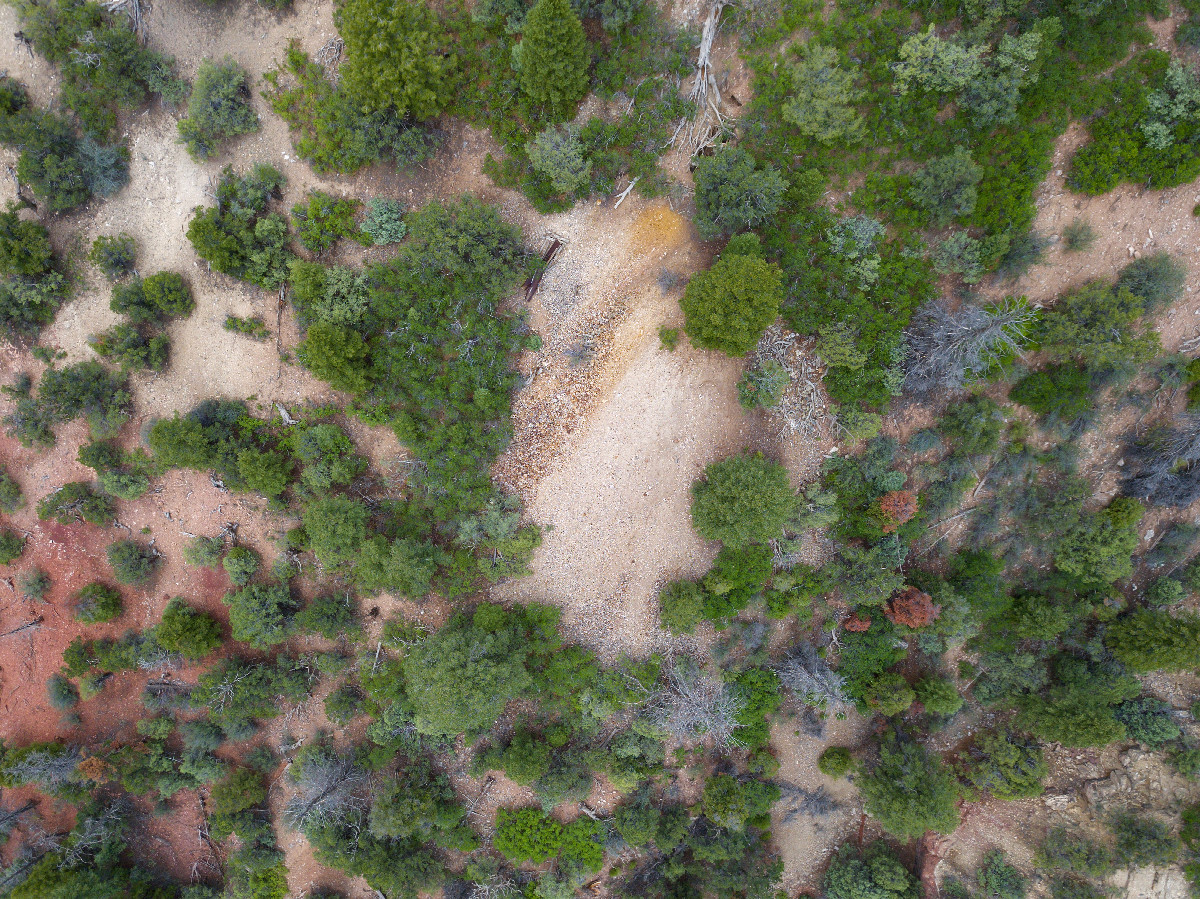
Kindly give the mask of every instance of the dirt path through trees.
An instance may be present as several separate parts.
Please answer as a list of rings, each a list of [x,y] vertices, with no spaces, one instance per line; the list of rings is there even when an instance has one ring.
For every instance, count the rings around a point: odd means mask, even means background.
[[[544,348],[530,363],[532,381],[517,400],[515,443],[497,470],[524,494],[530,518],[547,528],[544,543],[533,560],[533,576],[505,585],[498,591],[505,599],[550,601],[562,606],[567,633],[611,657],[622,652],[643,655],[670,642],[657,625],[656,587],[673,578],[700,575],[717,551],[691,532],[688,487],[706,464],[756,442],[756,428],[737,403],[736,388],[742,361],[690,348],[684,339],[673,353],[662,346],[657,329],[681,325],[678,297],[689,275],[708,263],[708,254],[690,224],[663,203],[630,199],[618,210],[590,208],[564,217],[558,227],[575,231],[565,253],[551,268],[531,310],[534,327],[543,335]]]

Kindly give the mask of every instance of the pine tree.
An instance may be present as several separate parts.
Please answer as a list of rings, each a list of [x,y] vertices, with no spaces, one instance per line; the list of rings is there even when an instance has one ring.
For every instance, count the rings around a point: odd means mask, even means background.
[[[538,0],[526,18],[523,39],[519,47],[520,85],[532,110],[549,120],[566,120],[573,116],[577,104],[587,92],[589,52],[582,25],[567,0]]]

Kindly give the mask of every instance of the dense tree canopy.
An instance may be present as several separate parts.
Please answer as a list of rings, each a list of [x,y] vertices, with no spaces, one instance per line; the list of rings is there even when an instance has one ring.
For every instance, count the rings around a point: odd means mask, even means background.
[[[731,254],[727,252],[709,270],[695,275],[688,284],[680,304],[685,314],[685,330],[690,340],[698,347],[720,351],[732,356],[741,356],[753,349],[762,333],[778,317],[783,297],[782,283],[779,269],[756,255]]]

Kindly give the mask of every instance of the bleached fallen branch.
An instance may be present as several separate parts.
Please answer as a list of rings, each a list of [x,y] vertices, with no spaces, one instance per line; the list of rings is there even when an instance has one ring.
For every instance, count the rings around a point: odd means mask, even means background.
[[[630,183],[618,197],[614,205],[614,209],[618,208],[640,179],[640,176],[633,179]]]

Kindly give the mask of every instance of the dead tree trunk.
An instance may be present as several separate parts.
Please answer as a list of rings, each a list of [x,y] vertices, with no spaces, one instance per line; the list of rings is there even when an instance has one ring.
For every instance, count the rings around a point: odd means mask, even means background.
[[[28,622],[0,635],[0,637],[6,637],[20,632],[29,629],[40,627],[44,620],[44,616],[38,616],[37,618]]]
[[[943,857],[948,841],[942,836],[929,830],[922,836],[917,849],[917,869],[920,880],[920,884],[922,899],[939,899],[939,889],[936,877],[936,871]]]
[[[718,27],[720,16],[729,0],[716,0],[709,12],[703,26],[696,67],[695,80],[688,97],[703,106],[710,84],[713,80],[711,72],[711,57],[712,47]]]

